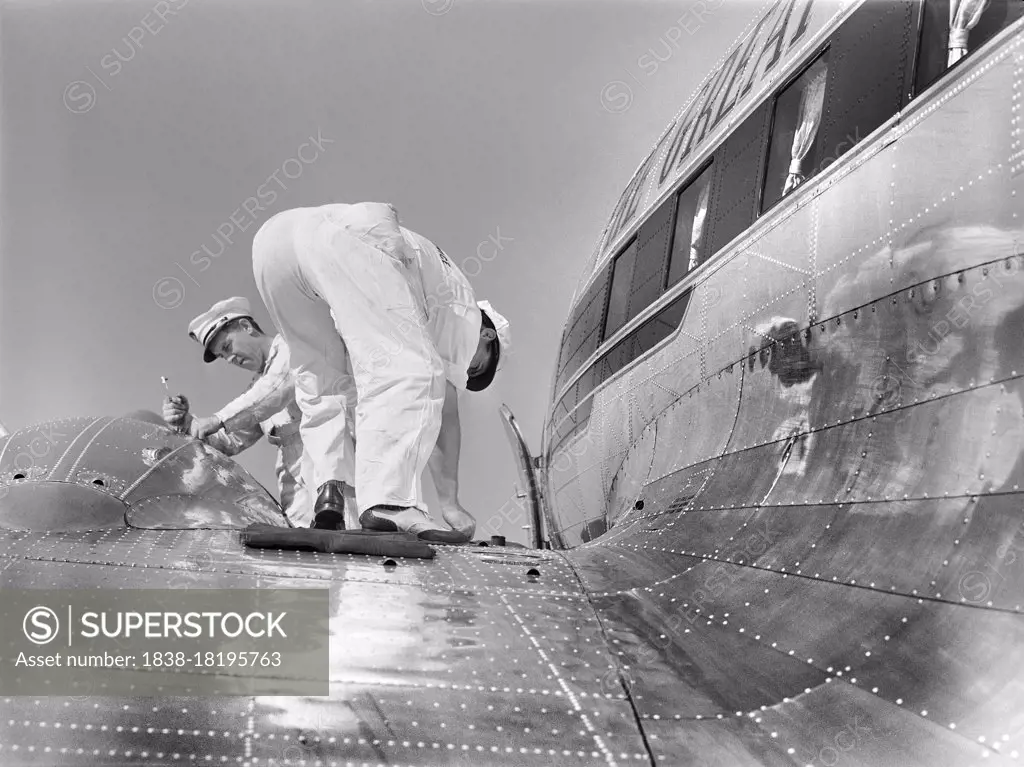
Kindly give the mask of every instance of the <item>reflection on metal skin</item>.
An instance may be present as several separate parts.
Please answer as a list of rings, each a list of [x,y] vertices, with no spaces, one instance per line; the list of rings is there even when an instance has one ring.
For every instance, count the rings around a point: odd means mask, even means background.
[[[73,587],[78,588],[330,588],[330,697],[176,698],[106,696],[102,685],[73,697],[7,698],[0,726],[0,762],[7,767],[26,765],[167,764],[388,764],[535,765],[650,764],[630,703],[603,680],[617,669],[599,622],[573,569],[559,552],[493,547],[439,547],[435,560],[400,560],[397,568],[382,568],[378,557],[244,549],[233,530],[120,528],[57,532],[0,529],[0,556],[5,588]],[[295,637],[296,646],[314,637]]]
[[[559,552],[506,547],[440,547],[434,560],[398,560],[398,567],[381,568],[379,557],[244,548],[236,531],[253,521],[287,524],[269,496],[232,461],[165,427],[137,418],[73,418],[25,428],[0,441],[0,563],[4,588],[160,589],[217,588],[330,588],[330,697],[178,698],[107,696],[102,683],[73,697],[6,698],[0,723],[0,762],[4,767],[115,764],[393,764],[536,765],[649,764],[648,753],[628,700],[602,680],[618,672],[600,623],[572,567]],[[311,636],[290,638],[292,648],[320,639]]]
[[[836,163],[833,177],[809,180],[794,194],[799,203],[770,212],[700,272],[679,334],[596,389],[588,424],[575,439],[547,456],[553,522],[573,548],[566,557],[579,573],[622,664],[617,680],[628,690],[657,763],[692,765],[924,765],[1015,764],[1024,759],[1024,526],[1021,513],[1024,476],[1024,227],[1019,219],[1021,183],[1005,166],[1019,136],[1016,100],[994,94],[1020,90],[1019,39],[965,63],[954,88],[914,103],[874,145]],[[602,512],[611,529],[594,540],[594,518]],[[546,444],[554,444],[559,423],[551,420]]]
[[[78,418],[49,422],[18,431],[0,441],[0,528],[49,531],[86,530],[115,527],[178,529],[243,527],[251,523],[289,525],[272,497],[234,462],[202,443],[172,431],[154,414],[143,420],[134,415],[118,418]]]
[[[549,490],[555,525],[574,548],[566,557],[580,574],[622,663],[622,675],[658,764],[921,765],[1016,764],[1024,757],[1024,526],[1021,515],[1024,462],[1024,266],[1019,181],[1005,167],[1019,105],[992,94],[1020,88],[1019,56],[1004,49],[970,62],[952,98],[916,101],[893,129],[825,182],[810,180],[797,191],[800,205],[766,215],[742,241],[719,253],[698,282],[679,335],[597,389],[589,422],[578,440],[591,448],[550,454]],[[594,541],[594,516],[602,510],[611,528]]]
[[[439,546],[436,558],[383,567],[375,557],[245,549],[237,530],[253,521],[287,524],[271,498],[230,460],[142,415],[131,418],[80,418],[49,422],[0,438],[0,570],[5,588],[330,588],[330,698],[107,698],[102,685],[72,698],[6,698],[0,725],[0,765],[186,764],[321,765],[325,764],[855,766],[1013,765],[1024,761],[1024,498],[1024,266],[1019,175],[1007,162],[1019,154],[1020,32],[961,63],[947,87],[914,102],[874,139],[828,166],[678,286],[694,290],[678,332],[605,380],[587,403],[581,429],[544,459],[546,532],[561,551]],[[525,486],[536,480],[516,434]],[[549,418],[546,445],[560,427]]]

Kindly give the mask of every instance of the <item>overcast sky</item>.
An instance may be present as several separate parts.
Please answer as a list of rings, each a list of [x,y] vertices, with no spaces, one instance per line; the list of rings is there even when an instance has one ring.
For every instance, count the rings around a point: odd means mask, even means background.
[[[0,418],[12,429],[59,417],[160,409],[163,375],[207,416],[246,387],[251,375],[221,362],[203,365],[199,347],[186,336],[188,320],[224,296],[246,295],[263,326],[271,326],[252,279],[251,238],[263,221],[280,210],[329,202],[388,201],[397,206],[403,224],[435,241],[464,269],[478,292],[511,320],[515,352],[489,392],[463,395],[462,501],[479,521],[478,537],[500,532],[522,542],[521,515],[507,511],[496,527],[488,523],[512,497],[515,473],[496,409],[504,401],[514,410],[534,452],[538,452],[558,344],[574,287],[613,206],[632,173],[684,100],[764,4],[750,0],[274,0],[9,0],[0,6],[0,293]],[[263,443],[239,459],[264,485],[274,490],[273,449]]]

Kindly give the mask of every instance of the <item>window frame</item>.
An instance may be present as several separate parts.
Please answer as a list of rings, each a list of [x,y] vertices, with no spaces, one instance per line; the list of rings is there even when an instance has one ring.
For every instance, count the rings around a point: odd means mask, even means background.
[[[592,408],[594,395],[610,380],[619,375],[623,370],[641,362],[671,342],[679,335],[692,304],[694,286],[690,285],[669,301],[658,311],[609,348],[603,350],[592,363],[584,369],[574,385],[578,387],[575,392],[566,391],[552,406],[552,414],[562,406],[567,412],[556,421],[552,418],[551,425],[552,438],[550,452],[556,451],[575,435],[577,431],[589,421],[590,409],[580,417],[581,408]],[[616,349],[640,333],[644,328],[682,301],[680,320],[661,339],[604,377],[600,376],[600,366]],[[563,406],[571,392],[576,399],[570,408]],[[565,433],[560,433],[567,423],[568,427]]]
[[[916,99],[929,90],[976,53],[977,48],[969,48],[968,53],[952,65],[948,65],[929,81],[918,86],[918,77],[921,64],[921,53],[925,46],[925,24],[926,10],[930,0],[920,0],[920,7],[918,13],[918,26],[916,38],[916,46],[910,83],[910,92],[908,103]],[[1018,19],[1009,23],[980,43],[979,47],[985,46],[1008,27],[1019,22],[1024,16],[1023,12]],[[1020,6],[1019,0],[1007,0],[1008,7],[1016,2]],[[993,6],[989,5],[982,14],[981,20]],[[948,25],[945,39],[948,46]],[[948,2],[946,9],[948,17]]]
[[[812,48],[790,64],[791,72],[757,103],[751,103],[749,111],[742,120],[732,119],[729,131],[723,135],[714,147],[709,147],[704,158],[684,180],[673,184],[674,189],[666,193],[661,203],[674,198],[675,212],[669,244],[669,254],[661,293],[649,306],[678,291],[681,294],[695,287],[698,280],[690,277],[716,258],[720,251],[710,251],[714,244],[705,239],[705,256],[694,269],[686,271],[676,282],[669,284],[679,211],[679,199],[705,173],[710,171],[707,222],[713,222],[719,205],[716,197],[720,180],[717,175],[723,152],[746,121],[752,118],[760,108],[770,105],[770,112],[767,116],[767,143],[758,168],[754,169],[754,217],[743,230],[748,230],[767,214],[778,214],[778,205],[800,190],[793,190],[765,208],[764,203],[772,145],[777,122],[778,102],[783,93],[808,72],[823,55],[832,53],[851,19],[869,4],[859,5]],[[632,230],[631,235],[605,265],[602,276],[595,278],[594,282],[604,282],[607,286],[600,322],[600,330],[594,354],[604,357],[601,348],[637,318],[628,319],[612,332],[608,332],[608,321],[614,289],[615,268],[620,258],[632,247],[636,247],[639,255],[639,238],[642,227],[659,209],[655,206],[647,211],[647,218],[635,220],[620,231]],[[901,109],[921,94],[915,90],[923,33],[925,0],[909,3],[915,16],[907,40],[913,44],[912,59],[904,71],[907,85],[901,92]],[[823,114],[829,109],[838,63],[830,59],[826,75]],[[813,174],[806,177],[802,186],[814,183],[834,162],[824,168],[816,167]],[[568,373],[568,365],[559,377],[578,378],[583,365]],[[920,92],[931,88],[960,63],[956,63]],[[820,126],[814,141],[819,145],[822,130]],[[626,299],[628,303],[632,282],[631,277]],[[556,388],[560,392],[566,387],[564,383]]]
[[[679,202],[682,195],[686,193],[701,177],[704,173],[710,171],[714,163],[716,152],[712,152],[701,164],[672,195],[675,199],[675,213],[669,247],[669,255],[661,293],[663,295],[710,260],[712,254],[701,260],[693,270],[688,269],[674,282],[670,283],[669,279],[671,275],[680,206]],[[709,175],[707,181],[709,188],[708,210],[706,214],[705,221],[709,220],[712,210],[712,200],[710,194],[710,187],[714,180],[713,175]],[[692,236],[692,220],[691,222],[691,238]]]
[[[636,230],[610,261],[606,268],[607,272],[608,286],[602,317],[602,327],[597,346],[598,350],[609,339],[629,324],[630,320],[626,320],[617,328],[609,334],[608,329],[609,312],[615,285],[615,267],[621,257],[632,247],[636,247],[637,251],[634,255],[634,259],[638,256],[639,245],[638,241],[639,229],[639,224]],[[632,274],[630,274],[629,283],[626,288],[627,292],[626,297],[628,311],[628,304],[629,292],[632,286]]]
[[[783,194],[768,207],[764,207],[768,177],[768,171],[772,153],[779,99],[783,93],[809,71],[820,58],[830,52],[835,34],[842,28],[841,24],[822,44],[812,51],[797,70],[777,87],[770,98],[772,108],[769,123],[768,144],[761,170],[761,182],[759,187],[757,204],[758,212],[755,218],[755,222],[764,215],[769,213],[788,197],[792,195],[796,190],[791,191],[789,195]],[[828,87],[834,71],[830,61],[827,69],[823,97],[823,114],[828,105],[827,98],[829,92]],[[802,186],[809,182],[822,171],[819,167],[812,175],[806,176]],[[815,146],[820,139],[816,133]]]

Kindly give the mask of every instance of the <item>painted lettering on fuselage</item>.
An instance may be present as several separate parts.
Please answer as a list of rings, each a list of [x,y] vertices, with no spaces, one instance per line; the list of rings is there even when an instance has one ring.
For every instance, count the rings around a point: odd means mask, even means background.
[[[658,172],[656,183],[650,185],[656,198],[664,186],[675,181],[687,160],[724,119],[740,104],[744,103],[757,88],[785,59],[785,55],[804,38],[812,27],[819,28],[825,19],[818,18],[811,22],[815,0],[776,0],[775,4],[758,22],[749,36],[732,49],[714,73],[706,79],[683,113],[670,126],[636,174],[616,205],[602,248],[616,238],[636,216],[647,189],[652,169],[664,146],[668,147]]]

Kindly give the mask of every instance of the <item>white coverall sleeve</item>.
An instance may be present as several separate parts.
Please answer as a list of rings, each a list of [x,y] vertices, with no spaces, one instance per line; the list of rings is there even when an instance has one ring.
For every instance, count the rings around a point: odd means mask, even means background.
[[[228,456],[233,456],[249,448],[261,439],[265,435],[258,423],[251,425],[246,425],[229,430],[225,427],[206,437],[203,441],[207,444]]]
[[[266,372],[244,393],[224,406],[215,415],[224,425],[226,431],[246,430],[252,427],[259,428],[259,424],[287,406],[294,395],[294,383],[289,366],[288,354],[282,348],[275,356]]]
[[[408,243],[420,256],[426,310],[434,341],[445,368],[447,380],[459,389],[466,389],[468,368],[478,348],[481,323],[481,316],[472,287],[463,273],[437,245],[421,235],[407,230],[402,230]]]
[[[465,306],[454,304],[447,309],[444,321],[439,323],[438,332],[438,348],[445,366],[447,380],[460,390],[465,390],[468,379],[468,369],[478,348],[481,320],[479,309],[474,306]]]

